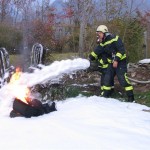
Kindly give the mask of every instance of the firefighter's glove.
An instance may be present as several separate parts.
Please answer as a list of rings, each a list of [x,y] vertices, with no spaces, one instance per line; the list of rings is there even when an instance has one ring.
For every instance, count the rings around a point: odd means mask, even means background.
[[[90,67],[88,69],[89,72],[96,71],[98,71],[99,70],[98,63],[97,61],[90,61]]]

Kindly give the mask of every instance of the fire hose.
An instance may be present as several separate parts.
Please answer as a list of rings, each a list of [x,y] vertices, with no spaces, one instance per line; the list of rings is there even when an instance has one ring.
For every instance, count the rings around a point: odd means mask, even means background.
[[[150,83],[150,80],[144,81],[137,80],[132,78],[128,77],[129,80],[135,82],[135,83],[148,84]]]

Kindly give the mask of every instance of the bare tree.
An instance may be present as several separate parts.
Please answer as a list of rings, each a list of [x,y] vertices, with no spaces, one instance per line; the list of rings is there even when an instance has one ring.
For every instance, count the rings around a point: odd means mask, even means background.
[[[90,23],[92,19],[91,18],[91,11],[92,13],[93,4],[93,0],[68,0],[67,3],[67,7],[71,9],[73,13],[72,17],[68,18],[71,20],[69,22],[72,27],[72,33],[74,33],[74,30],[78,31],[75,29],[79,28],[79,51],[78,51],[80,56],[83,57],[84,55],[85,50],[86,52],[86,45],[87,29],[87,25],[89,22],[89,18],[90,19]],[[74,38],[74,34],[72,34],[73,36],[73,40]],[[75,50],[75,45],[74,48]]]
[[[8,9],[10,8],[9,5],[11,1],[12,0],[0,0],[0,21],[3,22],[5,21],[3,20],[5,20],[7,15],[8,15],[10,10]]]
[[[39,13],[38,14],[40,18],[42,21],[42,22],[46,22],[47,18],[47,14],[49,13],[50,5],[51,0],[43,0],[41,1],[41,5],[39,4],[38,3],[39,7],[38,10],[35,11]],[[39,3],[39,1],[36,2]]]
[[[74,14],[74,18],[75,24],[79,24],[80,28],[79,41],[79,54],[82,58],[84,56],[84,52],[86,47],[86,32],[88,20],[89,18],[92,5],[92,0],[73,0],[69,1],[73,4]]]
[[[30,25],[34,15],[33,9],[33,5],[32,5],[35,0],[14,0],[15,10],[17,11],[16,13],[15,20],[15,24],[17,20],[17,16],[19,12],[20,14],[20,18],[21,22],[20,20],[22,26],[21,26],[23,33],[23,52],[24,54],[28,53],[29,49],[29,44],[30,38],[28,37],[30,37],[29,33],[30,35],[30,30],[31,26]]]
[[[137,0],[136,2],[136,4],[134,0],[131,0],[128,6],[128,11],[127,15],[124,16],[126,20],[127,20],[127,19],[130,20],[131,20],[132,15],[137,11],[142,4],[143,4],[144,0],[139,0],[137,4]],[[127,21],[126,22],[126,23],[123,36],[123,41],[124,41],[126,34],[128,26],[128,25]]]

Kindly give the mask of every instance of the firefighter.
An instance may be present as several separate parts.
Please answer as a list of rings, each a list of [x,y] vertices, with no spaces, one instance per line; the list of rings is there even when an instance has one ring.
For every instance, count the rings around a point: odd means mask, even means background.
[[[105,74],[104,78],[104,82],[103,91],[104,91],[103,96],[105,97],[109,97],[111,93],[111,82],[115,75],[117,75],[119,82],[121,85],[125,90],[128,97],[128,102],[133,102],[134,100],[133,87],[129,81],[127,75],[127,66],[125,49],[122,41],[118,35],[114,35],[108,32],[108,28],[104,25],[100,25],[97,29],[97,33],[101,41],[100,46],[102,50],[100,51],[106,55],[107,59],[111,59],[111,63],[108,66],[107,71]]]
[[[111,64],[111,60],[109,59],[107,59],[106,55],[107,54],[103,52],[103,48],[104,47],[100,46],[101,40],[97,34],[97,39],[96,43],[99,45],[94,49],[95,50],[91,52],[89,56],[90,62],[90,67],[92,71],[99,71],[101,74],[101,82],[100,80],[101,86],[101,95],[103,95],[103,94],[104,78],[107,71],[108,65],[110,62]],[[111,94],[113,93],[114,89],[114,79],[112,79],[111,84]]]

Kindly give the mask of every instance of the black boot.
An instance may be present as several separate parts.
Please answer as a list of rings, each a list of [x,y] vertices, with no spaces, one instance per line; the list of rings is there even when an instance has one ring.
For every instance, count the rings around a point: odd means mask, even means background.
[[[56,103],[55,102],[51,102],[53,103],[50,105],[50,111],[52,112],[53,111],[57,111],[56,107]]]
[[[128,96],[128,102],[133,102],[134,100],[134,95],[130,95],[132,96]]]
[[[55,102],[51,102],[53,103],[47,103],[43,104],[43,106],[45,113],[49,113],[55,111],[57,111]]]
[[[111,88],[110,95],[111,97],[114,93],[114,88],[115,87]]]
[[[102,94],[103,97],[108,98],[109,98],[111,94],[111,90],[104,90]]]

